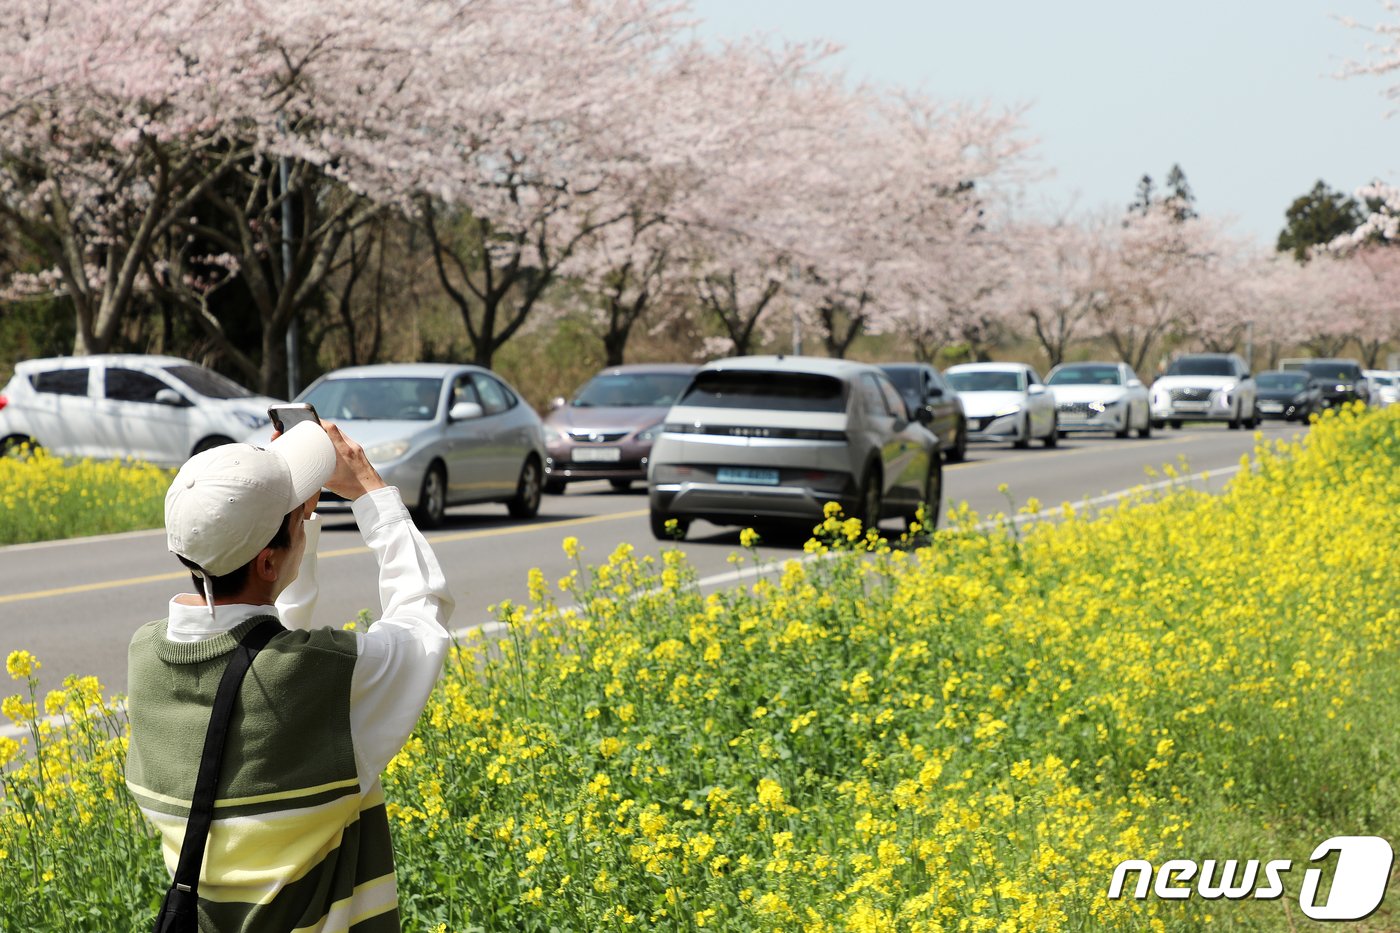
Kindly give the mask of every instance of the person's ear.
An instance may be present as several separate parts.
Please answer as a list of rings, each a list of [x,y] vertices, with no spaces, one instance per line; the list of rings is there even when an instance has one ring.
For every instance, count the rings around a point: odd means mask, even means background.
[[[263,548],[254,560],[253,572],[261,579],[270,583],[275,583],[279,575],[277,566],[273,558],[275,552],[273,548]]]

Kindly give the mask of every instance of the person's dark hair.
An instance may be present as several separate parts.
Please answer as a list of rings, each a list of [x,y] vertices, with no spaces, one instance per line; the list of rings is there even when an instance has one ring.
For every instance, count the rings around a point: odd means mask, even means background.
[[[239,592],[246,583],[254,561],[250,561],[242,566],[221,576],[209,575],[213,596],[217,600],[231,597]],[[304,513],[301,506],[287,514],[277,532],[265,548],[284,549],[290,547],[292,522]],[[192,572],[191,578],[197,593],[203,595],[205,591],[203,581],[198,573]],[[177,555],[180,561],[193,571],[199,570],[198,565],[182,556]]]

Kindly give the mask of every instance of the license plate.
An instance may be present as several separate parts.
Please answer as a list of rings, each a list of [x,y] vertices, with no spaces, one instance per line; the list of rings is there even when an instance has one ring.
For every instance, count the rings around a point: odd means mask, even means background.
[[[1260,411],[1267,412],[1278,412],[1282,411],[1282,404],[1277,402],[1260,402],[1258,406]]]
[[[577,462],[618,462],[621,458],[621,449],[616,447],[575,447],[572,452],[572,461]]]
[[[735,468],[722,467],[717,470],[717,481],[721,483],[769,485],[779,485],[779,471],[772,469]]]
[[[1195,401],[1179,401],[1174,404],[1174,408],[1184,411],[1201,411],[1206,410],[1209,406],[1209,402]]]

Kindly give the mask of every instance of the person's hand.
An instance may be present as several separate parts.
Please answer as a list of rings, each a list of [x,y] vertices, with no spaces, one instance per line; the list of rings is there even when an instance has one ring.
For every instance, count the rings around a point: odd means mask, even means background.
[[[327,421],[322,423],[335,448],[337,457],[335,470],[325,485],[327,489],[351,502],[367,492],[387,486],[366,456],[362,447],[343,433],[334,422]]]

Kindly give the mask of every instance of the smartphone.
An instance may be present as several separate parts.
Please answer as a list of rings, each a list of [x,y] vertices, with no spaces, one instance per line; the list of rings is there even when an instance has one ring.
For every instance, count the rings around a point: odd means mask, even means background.
[[[268,415],[278,433],[284,433],[292,427],[301,422],[306,421],[320,423],[318,415],[314,407],[310,403],[300,402],[269,406]]]

